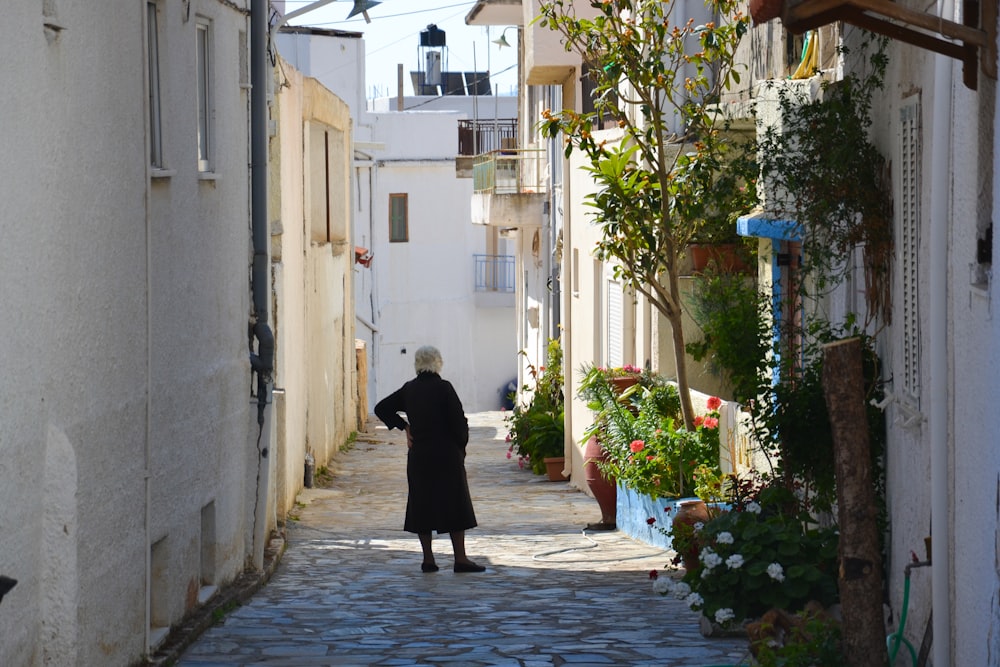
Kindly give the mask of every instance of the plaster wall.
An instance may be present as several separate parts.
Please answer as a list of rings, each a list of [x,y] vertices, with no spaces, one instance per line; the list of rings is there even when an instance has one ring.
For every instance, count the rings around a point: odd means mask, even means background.
[[[500,390],[516,372],[516,353],[512,307],[485,308],[475,306],[473,253],[486,253],[486,229],[471,224],[472,181],[455,177],[458,113],[420,112],[372,114],[373,143],[386,149],[374,151],[371,175],[371,247],[376,257],[371,267],[373,323],[378,329],[372,351],[376,358],[371,366],[375,380],[374,396],[369,398],[371,406],[414,375],[413,354],[421,344],[436,345],[441,351],[445,362],[442,375],[454,384],[467,412],[500,408]],[[389,243],[389,194],[407,194],[409,241]],[[496,252],[508,253],[502,242]]]
[[[0,54],[9,65],[0,76],[5,89],[19,91],[0,100],[2,232],[0,298],[10,317],[0,327],[7,344],[0,354],[11,388],[0,405],[0,523],[6,535],[0,546],[2,573],[19,581],[0,606],[0,665],[133,664],[147,651],[147,594],[156,588],[150,620],[174,623],[193,605],[206,578],[221,584],[241,569],[246,554],[244,489],[249,435],[246,346],[248,218],[246,100],[237,83],[238,68],[218,68],[217,114],[232,121],[217,126],[215,180],[199,180],[194,156],[196,111],[188,96],[171,95],[194,76],[194,14],[213,19],[214,48],[220,62],[239,63],[239,32],[247,27],[244,16],[217,3],[192,3],[192,21],[178,11],[161,11],[165,159],[171,174],[149,181],[146,91],[142,63],[146,61],[144,3],[117,1],[98,11],[78,3],[14,3],[0,26]],[[147,556],[154,541],[162,544],[162,569],[147,575]],[[206,506],[216,517],[210,545],[203,544]]]
[[[272,160],[272,170],[281,179],[279,220],[272,228],[277,360],[275,382],[283,391],[277,394],[277,516],[285,517],[303,486],[305,453],[312,453],[318,467],[328,463],[357,427],[355,413],[355,389],[353,276],[354,254],[351,245],[350,144],[351,120],[349,107],[315,79],[303,75],[286,62],[279,69],[287,84],[281,88],[277,105],[280,131],[272,143],[272,152],[280,162]]]
[[[952,665],[995,664],[1000,657],[1000,615],[997,598],[1000,587],[1000,522],[996,500],[1000,491],[1000,461],[995,444],[996,420],[986,406],[996,391],[998,365],[997,328],[992,315],[995,299],[990,281],[977,262],[977,240],[993,219],[996,196],[996,82],[980,74],[978,92],[964,87],[959,63],[947,60],[953,83],[947,93],[951,117],[944,132],[935,134],[935,55],[900,43],[889,43],[886,85],[873,106],[872,137],[893,164],[896,244],[892,289],[893,321],[882,337],[882,359],[894,398],[888,405],[887,496],[890,524],[887,579],[891,605],[897,617],[902,605],[903,569],[913,553],[925,559],[924,537],[947,542],[950,563],[915,570],[911,582],[906,637],[919,646],[932,609],[931,577],[945,576],[950,596],[948,651]],[[901,114],[903,107],[917,109],[920,153],[918,157],[919,241],[916,256],[917,331],[919,339],[918,392],[905,390],[903,292],[902,222],[900,168],[902,163]],[[947,525],[932,526],[932,471],[931,410],[942,402],[946,404],[948,463]],[[929,372],[931,350],[929,294],[933,285],[945,283],[947,290],[947,346],[944,391],[938,391]],[[946,195],[949,209],[945,220],[932,216],[932,161],[946,160],[948,179],[938,191]],[[943,271],[932,274],[930,237],[932,226],[945,226],[947,260]],[[935,619],[943,612],[934,608]]]

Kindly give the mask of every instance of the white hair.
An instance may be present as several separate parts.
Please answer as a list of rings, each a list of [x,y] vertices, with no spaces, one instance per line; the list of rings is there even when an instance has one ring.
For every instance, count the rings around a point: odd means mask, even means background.
[[[443,359],[438,349],[432,346],[422,346],[416,352],[414,357],[415,369],[417,373],[426,372],[440,373],[443,365]]]

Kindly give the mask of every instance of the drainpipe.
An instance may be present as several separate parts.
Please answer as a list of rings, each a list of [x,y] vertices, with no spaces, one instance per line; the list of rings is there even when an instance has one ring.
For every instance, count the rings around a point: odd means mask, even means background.
[[[952,616],[950,594],[951,563],[950,558],[951,532],[949,488],[950,481],[948,427],[950,393],[948,385],[948,256],[952,147],[951,142],[953,77],[951,59],[939,54],[934,56],[934,66],[931,150],[929,261],[929,390],[926,395],[937,398],[930,401],[929,411],[931,486],[932,573],[933,663],[936,667],[951,666]],[[950,20],[954,13],[953,0],[938,0],[938,15]]]
[[[252,554],[254,567],[262,571],[267,527],[267,506],[270,468],[269,451],[270,432],[268,416],[268,384],[271,380],[274,358],[274,337],[269,325],[269,312],[268,305],[270,288],[269,273],[270,266],[267,213],[268,163],[267,155],[268,141],[267,84],[270,73],[268,62],[268,0],[251,0],[251,32],[250,47],[251,55],[251,217],[253,256],[251,280],[253,311],[249,337],[251,369],[257,376],[258,474],[254,517]]]

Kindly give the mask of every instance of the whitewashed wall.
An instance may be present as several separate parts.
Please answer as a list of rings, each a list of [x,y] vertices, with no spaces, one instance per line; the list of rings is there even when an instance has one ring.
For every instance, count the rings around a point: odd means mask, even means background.
[[[326,465],[358,427],[355,417],[356,388],[353,285],[354,267],[350,186],[351,119],[348,106],[314,79],[303,75],[286,62],[279,69],[285,84],[277,96],[280,132],[272,144],[272,173],[281,183],[274,195],[279,217],[272,229],[272,256],[275,279],[276,345],[276,385],[281,390],[275,394],[277,429],[277,516],[284,519],[303,486],[305,455],[311,453],[317,466]],[[325,233],[329,192],[330,235]]]
[[[133,664],[147,651],[147,640],[193,607],[204,583],[223,584],[241,570],[247,553],[248,474],[253,464],[247,352],[249,215],[246,92],[239,88],[240,34],[248,26],[245,15],[218,2],[192,2],[190,18],[176,3],[164,3],[160,13],[164,148],[167,172],[151,182],[148,167],[145,4],[117,0],[100,5],[60,2],[12,2],[0,23],[1,84],[11,93],[0,98],[0,201],[0,301],[8,315],[0,326],[6,344],[0,354],[8,384],[0,410],[0,572],[19,581],[0,606],[0,665]],[[195,16],[213,20],[217,119],[215,180],[198,180],[195,150],[196,108],[187,92],[194,89]]]
[[[371,117],[373,143],[385,149],[374,149],[370,178],[372,199],[359,207],[371,209],[370,240],[362,240],[366,234],[359,232],[359,242],[372,249],[375,258],[371,268],[372,298],[357,311],[378,328],[373,348],[375,388],[372,405],[414,375],[413,354],[421,344],[438,346],[444,358],[443,376],[453,382],[467,412],[500,409],[500,389],[516,372],[513,310],[510,306],[476,307],[472,255],[486,252],[485,229],[471,224],[472,180],[456,178],[457,120],[463,115],[453,112],[374,113]],[[409,242],[389,244],[389,194],[407,193],[409,211]]]

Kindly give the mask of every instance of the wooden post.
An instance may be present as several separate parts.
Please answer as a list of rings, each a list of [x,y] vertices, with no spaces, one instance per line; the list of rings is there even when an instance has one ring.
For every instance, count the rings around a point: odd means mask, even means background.
[[[861,338],[851,338],[823,346],[823,368],[822,383],[832,429],[840,537],[839,542],[839,571],[838,582],[842,612],[842,636],[844,657],[850,667],[882,667],[887,661],[883,612],[883,584],[877,522],[877,512],[872,473],[864,386]]]

